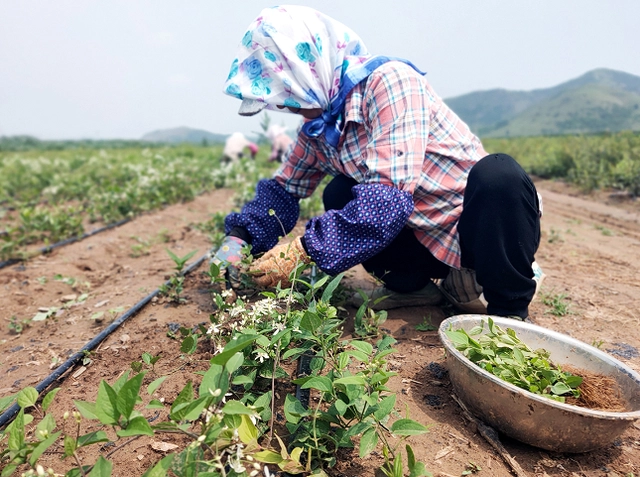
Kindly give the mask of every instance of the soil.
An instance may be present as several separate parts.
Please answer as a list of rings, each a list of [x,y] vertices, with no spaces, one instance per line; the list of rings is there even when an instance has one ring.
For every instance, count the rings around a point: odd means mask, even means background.
[[[213,213],[232,209],[232,191],[218,190],[189,202],[144,215],[124,225],[0,271],[0,319],[0,398],[37,384],[102,330],[121,307],[127,310],[165,282],[175,267],[164,248],[181,256],[198,249],[194,259],[204,254],[211,245],[207,236],[192,225],[208,220]],[[547,275],[541,292],[530,307],[531,319],[537,324],[597,346],[636,371],[640,371],[640,204],[629,197],[604,193],[586,197],[562,183],[535,181],[544,199],[543,237],[536,259]],[[390,381],[390,387],[397,392],[397,410],[430,427],[430,433],[409,439],[416,455],[435,476],[459,476],[473,464],[480,474],[497,477],[514,475],[506,463],[468,421],[454,399],[444,362],[444,353],[436,331],[417,331],[416,326],[430,320],[436,328],[450,310],[438,307],[415,307],[392,310],[382,327],[397,339],[397,352],[389,357],[389,364],[399,374]],[[171,403],[191,373],[206,366],[206,355],[200,355],[198,360],[181,357],[180,342],[167,336],[168,324],[191,327],[206,321],[212,308],[209,285],[202,268],[188,275],[185,285],[186,304],[174,305],[155,299],[106,338],[83,365],[77,365],[55,384],[61,388],[50,410],[60,424],[63,412],[74,410],[73,399],[95,400],[100,379],[112,382],[145,352],[162,356],[155,366],[157,375],[172,373],[153,397]],[[537,449],[500,435],[503,446],[528,476],[627,476],[640,474],[640,423],[634,423],[616,440],[597,451],[581,454],[560,454]],[[114,463],[113,476],[138,476],[164,455],[158,438],[139,437],[120,447],[105,447],[99,451]],[[332,475],[373,476],[383,460],[379,453],[363,461],[345,451]],[[58,307],[58,313],[44,321],[33,322],[18,334],[10,332],[9,323],[32,318],[41,308]],[[570,313],[557,317],[541,298],[564,295]],[[72,464],[54,453],[43,455],[42,464],[63,474]],[[359,289],[374,286],[360,267],[349,272],[346,283]],[[81,457],[89,463],[95,461],[98,446],[91,446]],[[161,441],[179,445],[185,444],[173,433]],[[103,310],[103,322],[90,317]],[[89,295],[85,301],[75,303],[84,292]],[[351,318],[356,310],[346,308]]]

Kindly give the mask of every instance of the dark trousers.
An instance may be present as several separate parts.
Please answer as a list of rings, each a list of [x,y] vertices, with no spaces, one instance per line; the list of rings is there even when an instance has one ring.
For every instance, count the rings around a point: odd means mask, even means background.
[[[538,210],[538,200],[534,184],[526,173],[514,159],[504,154],[492,154],[479,161],[470,171],[463,201],[463,211],[458,223],[458,231],[461,248],[462,266],[475,270],[478,283],[483,287],[484,295],[488,303],[488,313],[502,316],[517,315],[524,317],[528,316],[528,306],[535,291],[535,284],[531,265],[540,240],[540,222]],[[450,268],[438,260],[416,239],[412,229],[405,227],[389,246],[363,264],[365,269],[383,281],[390,290],[405,293],[421,289],[433,278],[445,278]],[[358,183],[354,180],[345,176],[337,176],[325,188],[323,198],[325,210],[340,209],[353,199],[351,188]]]

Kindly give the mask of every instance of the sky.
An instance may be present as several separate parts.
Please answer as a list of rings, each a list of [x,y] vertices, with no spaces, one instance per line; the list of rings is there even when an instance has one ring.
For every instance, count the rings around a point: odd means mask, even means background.
[[[153,130],[187,126],[225,135],[237,131],[249,134],[259,131],[262,115],[248,118],[236,115],[240,101],[221,92],[241,37],[263,8],[278,4],[271,0],[0,0],[0,136],[27,134],[43,139],[136,139]],[[362,39],[371,53],[407,58],[424,71],[437,93],[445,99],[476,91],[497,88],[528,90],[555,86],[597,68],[609,68],[640,76],[640,0],[539,0],[531,1],[497,0],[301,0],[293,3],[313,7],[352,28]],[[300,117],[284,112],[269,112],[271,122],[295,128]]]

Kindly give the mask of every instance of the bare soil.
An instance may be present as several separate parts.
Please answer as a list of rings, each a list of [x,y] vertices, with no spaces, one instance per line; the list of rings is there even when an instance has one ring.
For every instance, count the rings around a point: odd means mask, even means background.
[[[0,270],[0,397],[40,383],[61,362],[81,348],[107,325],[112,310],[131,307],[169,278],[174,266],[164,248],[181,256],[198,249],[194,258],[203,255],[210,246],[207,236],[192,225],[209,219],[214,212],[231,210],[231,191],[218,190],[184,204],[174,205],[24,263]],[[640,365],[640,204],[631,198],[603,193],[587,197],[560,183],[536,181],[544,200],[543,235],[537,259],[547,276],[541,293],[531,305],[531,319],[537,324],[597,346],[638,372]],[[513,476],[511,469],[465,417],[453,398],[437,331],[416,331],[416,326],[429,319],[435,327],[444,319],[446,310],[435,306],[389,310],[389,319],[381,326],[399,340],[388,362],[398,374],[389,384],[397,393],[397,410],[431,427],[429,434],[409,439],[418,459],[436,476],[460,476],[471,462],[482,468],[482,476]],[[186,277],[185,304],[177,306],[155,299],[103,341],[85,366],[78,365],[55,384],[61,388],[51,409],[60,424],[64,411],[73,410],[73,399],[94,400],[101,379],[112,382],[146,351],[162,357],[155,366],[158,376],[171,373],[154,397],[171,404],[193,370],[206,369],[206,353],[192,359],[181,356],[178,341],[166,336],[171,322],[190,327],[206,321],[212,308],[209,285],[202,268]],[[640,474],[640,423],[635,423],[613,443],[599,450],[583,454],[560,454],[537,449],[501,436],[505,448],[528,476],[627,476]],[[155,440],[142,436],[121,447],[89,448],[83,458],[92,463],[98,451],[114,462],[113,476],[138,476],[164,455]],[[363,461],[345,452],[333,475],[374,476],[383,459],[378,453]],[[18,334],[10,332],[9,322],[32,318],[40,308],[60,308],[56,316],[27,326]],[[541,298],[565,294],[570,314],[557,317]],[[347,284],[359,288],[374,286],[360,267],[348,273]],[[53,453],[43,456],[44,463],[62,474],[73,464]],[[64,308],[64,303],[86,292],[90,295],[84,302]],[[181,445],[181,440],[172,433],[161,441]],[[103,310],[105,321],[97,322],[90,317]],[[160,411],[157,418],[164,419],[167,411]],[[56,275],[75,280],[54,280]],[[140,243],[147,243],[140,256]],[[352,317],[356,310],[346,309]]]

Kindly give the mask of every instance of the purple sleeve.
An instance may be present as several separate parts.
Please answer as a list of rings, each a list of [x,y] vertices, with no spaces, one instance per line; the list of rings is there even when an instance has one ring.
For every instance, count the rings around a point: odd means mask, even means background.
[[[374,184],[360,184],[352,188],[354,198],[341,210],[330,210],[321,216],[310,220],[307,224],[304,240],[307,251],[320,269],[332,275],[342,272],[372,257],[388,246],[406,224],[414,208],[413,198],[409,193],[390,186],[376,183]]]
[[[290,232],[296,224],[299,214],[299,199],[288,193],[273,179],[265,179],[257,182],[255,198],[244,205],[240,213],[230,213],[225,220],[225,230],[227,234],[235,227],[243,227],[251,235],[252,253],[260,253],[269,250],[275,246],[279,238]],[[275,210],[275,215],[268,214],[270,209]]]

